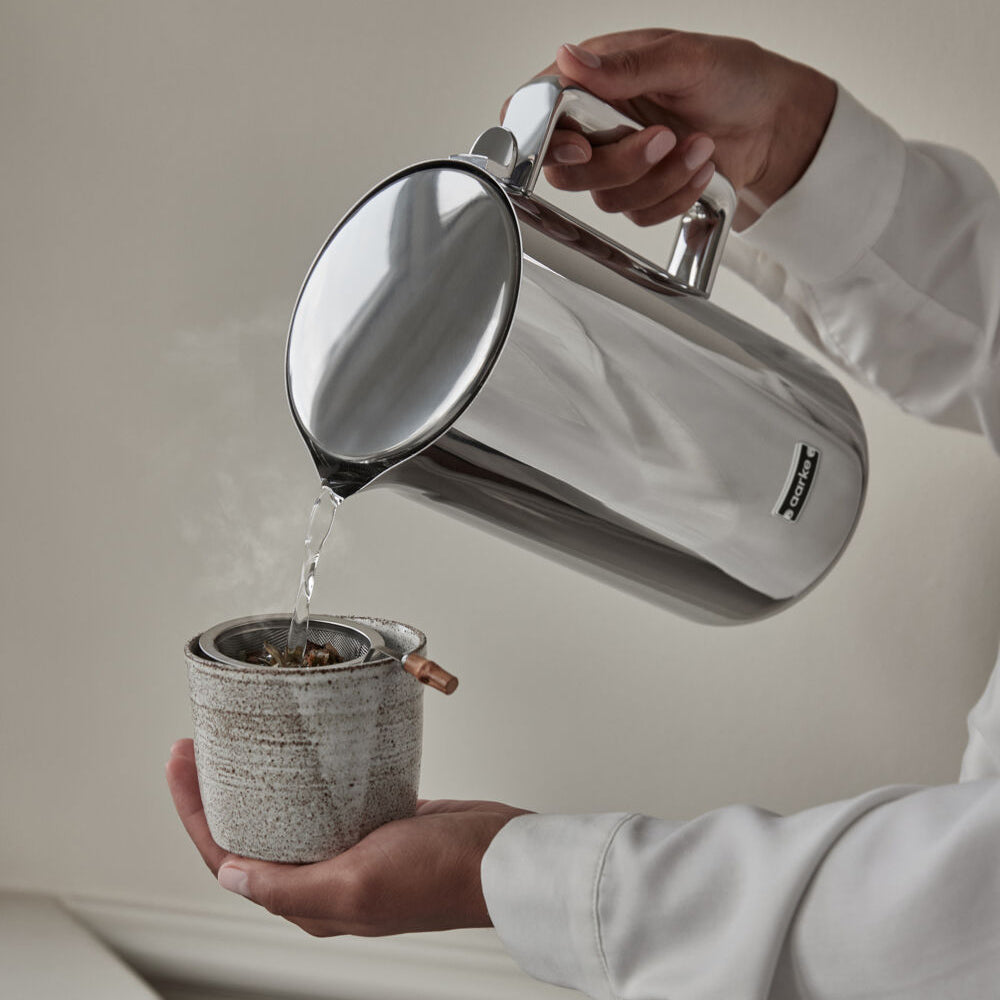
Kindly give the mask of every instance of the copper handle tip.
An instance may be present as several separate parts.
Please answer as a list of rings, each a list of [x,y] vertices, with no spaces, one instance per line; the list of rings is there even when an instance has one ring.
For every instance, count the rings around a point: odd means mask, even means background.
[[[422,683],[426,684],[446,694],[452,694],[458,686],[458,679],[435,662],[415,653],[410,653],[402,659],[403,668]]]

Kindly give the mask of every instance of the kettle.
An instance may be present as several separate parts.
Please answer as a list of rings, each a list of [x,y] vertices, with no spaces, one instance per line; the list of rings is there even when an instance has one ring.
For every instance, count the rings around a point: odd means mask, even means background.
[[[641,127],[585,90],[542,76],[512,96],[502,127],[488,128],[467,154],[415,164],[390,176],[367,193],[338,224],[308,271],[292,317],[285,358],[289,406],[325,484],[342,497],[385,484],[691,619],[719,624],[753,621],[787,607],[821,579],[843,551],[861,512],[866,485],[867,447],[861,419],[843,387],[815,363],[707,300],[737,202],[732,186],[718,174],[683,219],[667,266],[654,264],[533,194],[552,129],[567,121],[598,145]]]

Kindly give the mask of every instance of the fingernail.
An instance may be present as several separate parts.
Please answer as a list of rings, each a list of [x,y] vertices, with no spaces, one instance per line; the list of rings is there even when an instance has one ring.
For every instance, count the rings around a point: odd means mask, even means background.
[[[705,135],[697,138],[684,155],[684,162],[686,167],[690,170],[694,170],[699,167],[707,161],[714,151],[715,147],[713,141]]]
[[[668,130],[657,134],[646,145],[644,153],[647,163],[654,164],[660,162],[676,145],[677,140],[673,132]]]
[[[598,68],[601,64],[601,58],[596,54],[579,46],[569,43],[565,43],[563,47],[569,52],[571,56],[584,65],[591,68]]]
[[[558,146],[553,152],[553,157],[557,162],[569,164],[576,163],[583,163],[587,158],[586,153],[579,147],[570,143]]]
[[[710,162],[704,165],[695,175],[692,179],[691,183],[693,187],[699,188],[707,184],[711,179],[715,172],[715,167],[714,163]]]
[[[224,865],[219,869],[218,878],[219,885],[226,890],[239,894],[245,897],[250,898],[248,873],[233,865]]]

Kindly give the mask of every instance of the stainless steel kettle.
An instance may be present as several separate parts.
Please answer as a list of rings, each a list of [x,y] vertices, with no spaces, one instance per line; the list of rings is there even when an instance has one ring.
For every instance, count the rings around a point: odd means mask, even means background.
[[[719,176],[684,219],[668,266],[646,260],[532,194],[554,125],[568,118],[599,144],[640,126],[586,92],[548,76],[527,84],[512,97],[503,125],[485,131],[468,154],[416,164],[386,179],[362,198],[338,224],[307,274],[291,323],[285,366],[290,407],[324,481],[343,497],[374,485],[391,485],[692,619],[717,623],[745,622],[775,612],[801,596],[829,570],[848,541],[862,507],[866,478],[866,442],[859,415],[841,385],[803,356],[706,301],[737,200],[730,185]]]

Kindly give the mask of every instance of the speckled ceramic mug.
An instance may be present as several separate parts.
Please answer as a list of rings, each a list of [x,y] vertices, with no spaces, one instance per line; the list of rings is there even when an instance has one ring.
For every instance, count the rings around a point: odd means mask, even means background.
[[[194,745],[201,794],[211,835],[222,848],[243,856],[282,862],[314,862],[340,854],[382,824],[413,815],[416,806],[422,741],[423,686],[394,660],[383,655],[365,663],[298,668],[221,662],[204,655],[198,635],[185,646],[194,730]],[[427,641],[423,633],[411,626],[387,620],[354,616],[354,620],[379,631],[392,654],[423,653]],[[254,621],[288,626],[289,615],[259,615]]]

